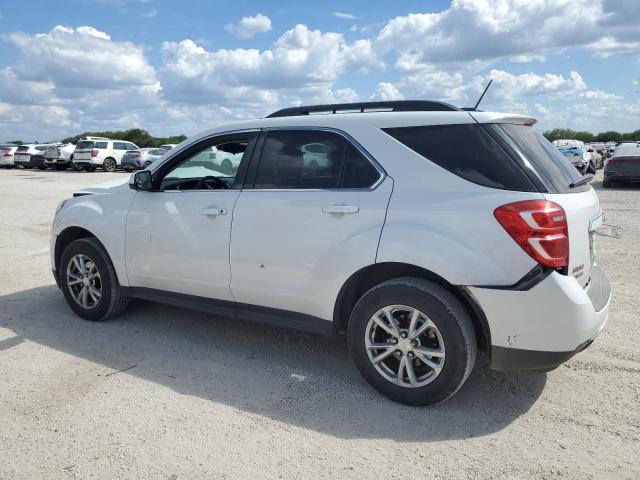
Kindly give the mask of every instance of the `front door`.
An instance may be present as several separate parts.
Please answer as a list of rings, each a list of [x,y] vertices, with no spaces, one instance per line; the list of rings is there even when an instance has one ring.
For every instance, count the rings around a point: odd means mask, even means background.
[[[256,134],[247,133],[215,138],[204,141],[171,159],[154,171],[154,190],[137,192],[129,210],[126,226],[126,260],[128,277],[131,287],[141,287],[223,300],[232,300],[230,289],[229,245],[233,210],[240,191],[241,183],[238,172],[243,162],[248,162]],[[231,169],[225,168],[224,174],[220,165],[225,156],[242,155],[242,160]]]

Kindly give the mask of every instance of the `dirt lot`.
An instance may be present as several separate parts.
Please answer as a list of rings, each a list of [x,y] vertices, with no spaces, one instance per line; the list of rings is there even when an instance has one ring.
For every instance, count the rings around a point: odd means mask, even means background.
[[[389,402],[366,385],[347,356],[345,342],[231,321],[144,302],[133,303],[124,317],[95,325],[73,316],[50,276],[48,235],[56,204],[79,187],[102,182],[122,174],[3,170],[0,174],[0,479],[66,478],[129,478],[133,479],[260,478],[480,478],[640,478],[640,221],[640,187],[601,189],[601,172],[594,183],[609,222],[625,227],[623,240],[600,238],[597,244],[599,261],[609,273],[614,292],[608,325],[591,348],[549,374],[506,374],[489,371],[481,360],[467,383],[454,399],[432,408],[412,408]]]

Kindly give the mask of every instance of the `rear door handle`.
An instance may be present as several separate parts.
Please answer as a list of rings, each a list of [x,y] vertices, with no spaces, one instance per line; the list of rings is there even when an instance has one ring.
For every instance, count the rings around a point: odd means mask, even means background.
[[[333,214],[354,214],[359,212],[359,207],[350,205],[333,205],[322,208],[322,213]]]
[[[201,211],[200,214],[207,216],[211,216],[226,215],[227,212],[226,209],[221,208],[211,207],[212,208],[207,208]]]

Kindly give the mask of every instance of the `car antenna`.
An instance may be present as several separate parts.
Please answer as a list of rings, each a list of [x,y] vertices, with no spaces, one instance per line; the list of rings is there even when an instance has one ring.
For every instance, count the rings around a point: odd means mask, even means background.
[[[476,104],[473,108],[474,111],[476,111],[478,107],[481,102],[487,91],[491,85],[493,81],[493,79],[490,79],[489,83],[487,85],[481,95]]]

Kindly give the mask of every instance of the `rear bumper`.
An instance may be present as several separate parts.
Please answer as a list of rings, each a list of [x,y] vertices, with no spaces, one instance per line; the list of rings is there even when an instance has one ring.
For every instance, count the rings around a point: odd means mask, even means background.
[[[68,165],[72,164],[70,159],[60,158],[45,158],[44,162],[48,165]]]
[[[93,158],[95,159],[82,159],[74,158],[73,163],[73,164],[82,165],[102,166],[102,162],[100,160]]]
[[[143,161],[141,160],[137,160],[125,158],[124,157],[120,165],[124,168],[138,169],[142,169],[143,165]]]
[[[13,156],[9,157],[5,157],[0,155],[0,166],[13,166],[14,164],[14,160]]]
[[[591,270],[591,281],[585,290],[576,279],[553,272],[530,290],[520,291],[473,287],[468,288],[487,318],[491,336],[491,367],[498,370],[547,369],[557,366],[585,348],[596,338],[606,323],[611,293],[611,287],[605,274],[597,265]]]

